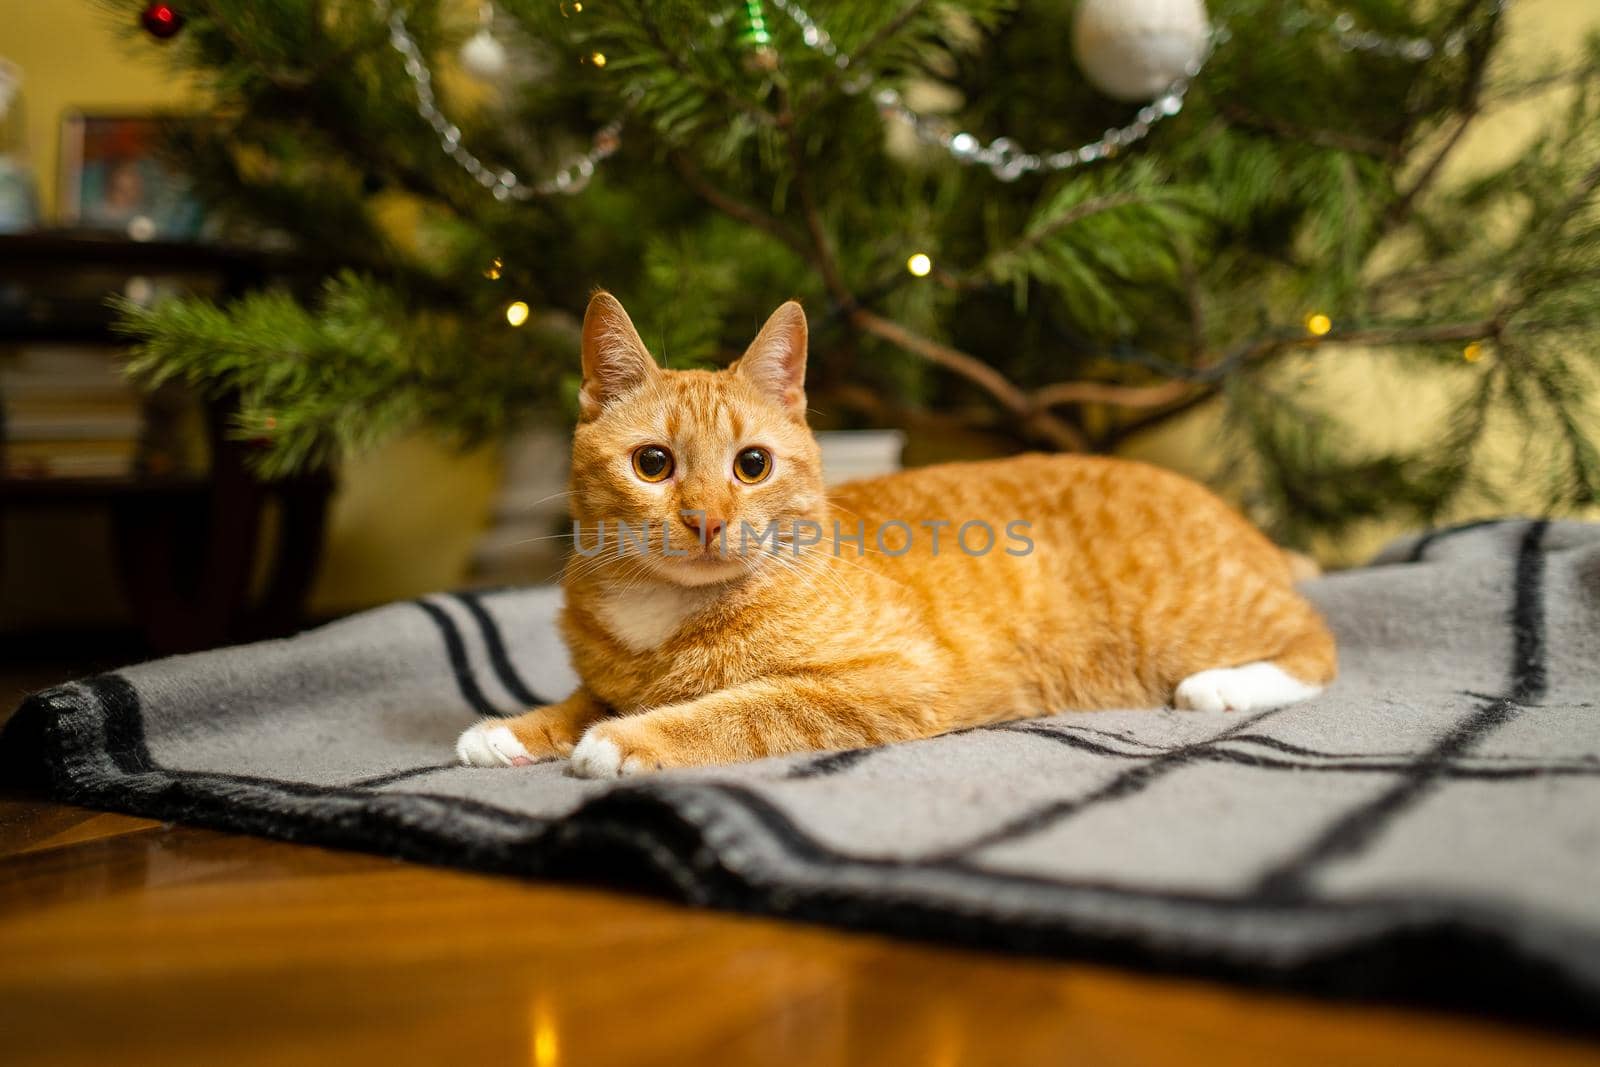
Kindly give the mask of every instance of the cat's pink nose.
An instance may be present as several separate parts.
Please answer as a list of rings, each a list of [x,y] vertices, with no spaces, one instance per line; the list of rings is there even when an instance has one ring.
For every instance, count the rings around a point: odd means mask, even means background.
[[[726,525],[725,520],[699,511],[682,511],[679,516],[682,522],[695,535],[697,540],[708,542],[718,537]]]

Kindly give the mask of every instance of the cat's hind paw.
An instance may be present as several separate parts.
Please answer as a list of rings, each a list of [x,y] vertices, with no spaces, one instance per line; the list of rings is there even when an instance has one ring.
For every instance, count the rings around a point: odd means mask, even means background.
[[[1183,679],[1177,686],[1173,702],[1174,707],[1185,710],[1246,712],[1281,707],[1308,699],[1320,693],[1321,688],[1301,681],[1270,662],[1255,662],[1236,667],[1205,670]]]
[[[504,767],[529,765],[535,762],[527,749],[508,726],[494,719],[487,719],[472,726],[462,733],[456,745],[456,754],[462,765],[482,767]]]

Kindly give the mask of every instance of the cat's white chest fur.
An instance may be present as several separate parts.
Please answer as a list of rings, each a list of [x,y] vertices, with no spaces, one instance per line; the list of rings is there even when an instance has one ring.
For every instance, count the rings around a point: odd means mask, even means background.
[[[603,593],[596,602],[596,613],[602,625],[627,648],[636,653],[658,647],[674,634],[687,619],[708,605],[714,597],[707,589],[666,585],[647,585],[621,588]]]

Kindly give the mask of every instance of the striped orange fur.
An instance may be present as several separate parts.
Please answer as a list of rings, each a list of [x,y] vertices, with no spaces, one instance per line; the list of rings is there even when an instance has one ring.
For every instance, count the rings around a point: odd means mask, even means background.
[[[723,372],[660,370],[619,303],[599,292],[585,317],[581,419],[574,436],[571,501],[581,549],[565,570],[562,627],[583,685],[561,703],[476,727],[461,739],[463,761],[499,765],[570,755],[577,774],[605,776],[921,738],[957,728],[1066,710],[1164,705],[1241,710],[1302,700],[1334,678],[1335,642],[1314,608],[1291,586],[1296,563],[1206,488],[1156,467],[1111,458],[1039,455],[926,468],[824,490],[816,443],[805,422],[806,319],[795,302],[779,307],[741,360]],[[620,520],[671,533],[668,545],[689,557],[626,550],[595,532]],[[817,545],[740,545],[739,530],[793,529],[793,522],[815,522],[825,535]],[[769,456],[766,473],[752,484],[743,476],[762,466],[752,448]],[[986,523],[995,543],[981,556],[982,526],[960,527]]]

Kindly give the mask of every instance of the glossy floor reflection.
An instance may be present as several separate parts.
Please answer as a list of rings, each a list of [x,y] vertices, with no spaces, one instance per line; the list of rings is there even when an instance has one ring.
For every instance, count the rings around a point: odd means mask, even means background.
[[[881,1065],[1232,1063],[1600,1064],[1600,1046],[1447,1016],[1328,1004],[1094,968],[944,950],[802,926],[709,913],[607,892],[520,883],[36,803],[0,800],[0,1063],[8,1064],[533,1064],[866,1064]]]

